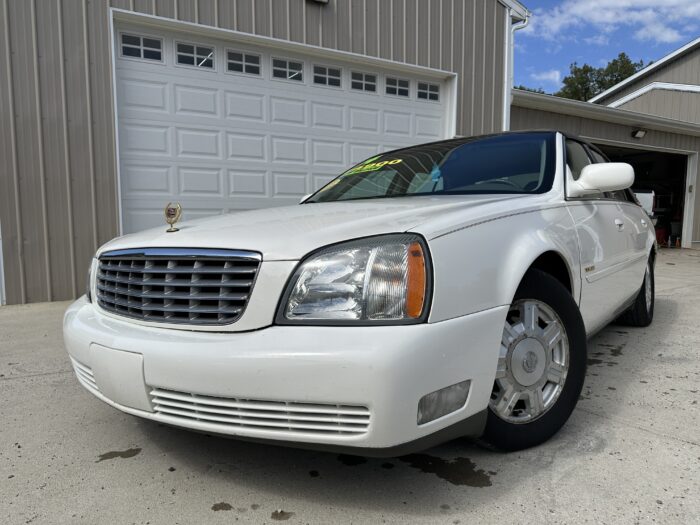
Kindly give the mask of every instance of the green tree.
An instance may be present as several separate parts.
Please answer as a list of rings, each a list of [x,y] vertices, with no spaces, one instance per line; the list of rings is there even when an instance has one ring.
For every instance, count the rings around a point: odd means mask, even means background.
[[[563,87],[554,96],[584,101],[588,101],[596,95],[606,90],[634,74],[645,66],[644,61],[633,62],[627,54],[623,52],[605,66],[600,68],[595,68],[587,64],[580,66],[575,62],[570,67],[570,73],[563,80]]]
[[[541,94],[545,94],[545,91],[541,88],[531,88],[521,84],[522,85],[516,86],[515,85],[515,89],[532,92]]]

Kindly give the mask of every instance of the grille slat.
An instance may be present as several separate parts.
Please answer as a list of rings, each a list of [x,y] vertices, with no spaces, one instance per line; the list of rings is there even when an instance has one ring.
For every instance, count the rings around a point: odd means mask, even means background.
[[[168,417],[208,422],[227,426],[263,429],[269,431],[285,431],[330,434],[348,434],[357,435],[367,432],[370,424],[370,410],[363,406],[256,400],[232,398],[225,398],[178,392],[154,387],[150,393],[155,412]]]
[[[225,293],[205,292],[179,293],[177,291],[161,292],[129,290],[128,288],[108,286],[104,285],[98,285],[98,289],[105,292],[122,294],[135,297],[139,297],[155,299],[179,299],[216,300],[235,300],[244,301],[248,299],[248,294],[242,293]]]
[[[80,363],[71,357],[71,361],[73,365],[74,371],[78,379],[83,385],[96,391],[100,391],[94,379],[92,370],[88,367]]]
[[[146,321],[203,325],[221,325],[233,323],[240,318],[248,302],[261,260],[260,254],[233,250],[181,249],[154,248],[148,249],[119,250],[102,254],[98,265],[96,291],[99,306],[112,313]]]

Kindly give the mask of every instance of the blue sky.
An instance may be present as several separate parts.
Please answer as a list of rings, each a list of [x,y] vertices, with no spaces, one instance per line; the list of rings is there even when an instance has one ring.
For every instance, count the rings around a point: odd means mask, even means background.
[[[700,36],[700,0],[520,0],[533,14],[528,27],[517,32],[515,38],[515,84],[544,89],[548,93],[557,91],[561,85],[561,79],[568,74],[570,64],[574,62],[600,67],[624,51],[635,61],[642,60],[646,63],[658,59]]]

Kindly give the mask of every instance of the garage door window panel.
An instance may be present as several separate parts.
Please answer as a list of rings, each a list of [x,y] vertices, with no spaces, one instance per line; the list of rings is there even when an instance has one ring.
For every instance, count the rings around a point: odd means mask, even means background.
[[[272,78],[293,81],[299,82],[303,82],[303,62],[277,58],[272,58]]]
[[[417,83],[417,98],[421,100],[439,102],[440,94],[440,85],[430,83],[422,82]]]
[[[366,73],[353,71],[351,74],[351,89],[356,90],[364,91],[372,93],[376,93],[377,89],[377,75],[375,74]]]
[[[234,73],[244,73],[244,74],[260,76],[261,74],[261,55],[235,50],[227,50],[226,56],[227,60],[227,71]]]
[[[213,47],[194,44],[177,42],[176,45],[176,63],[180,65],[212,70],[215,70],[215,50]]]
[[[392,96],[409,97],[410,93],[410,81],[406,79],[402,79],[393,77],[386,77],[385,93]]]
[[[342,70],[338,68],[316,65],[314,65],[313,74],[313,84],[332,87],[341,87]]]
[[[141,59],[162,62],[162,39],[123,33],[121,35],[121,56],[126,58]]]

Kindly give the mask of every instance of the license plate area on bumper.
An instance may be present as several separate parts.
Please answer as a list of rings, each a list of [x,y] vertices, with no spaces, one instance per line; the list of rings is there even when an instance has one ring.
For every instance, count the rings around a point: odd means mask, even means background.
[[[152,412],[152,408],[144,378],[143,365],[143,358],[141,354],[114,349],[95,344],[90,344],[90,360],[95,381],[101,393],[114,402],[127,407]]]

